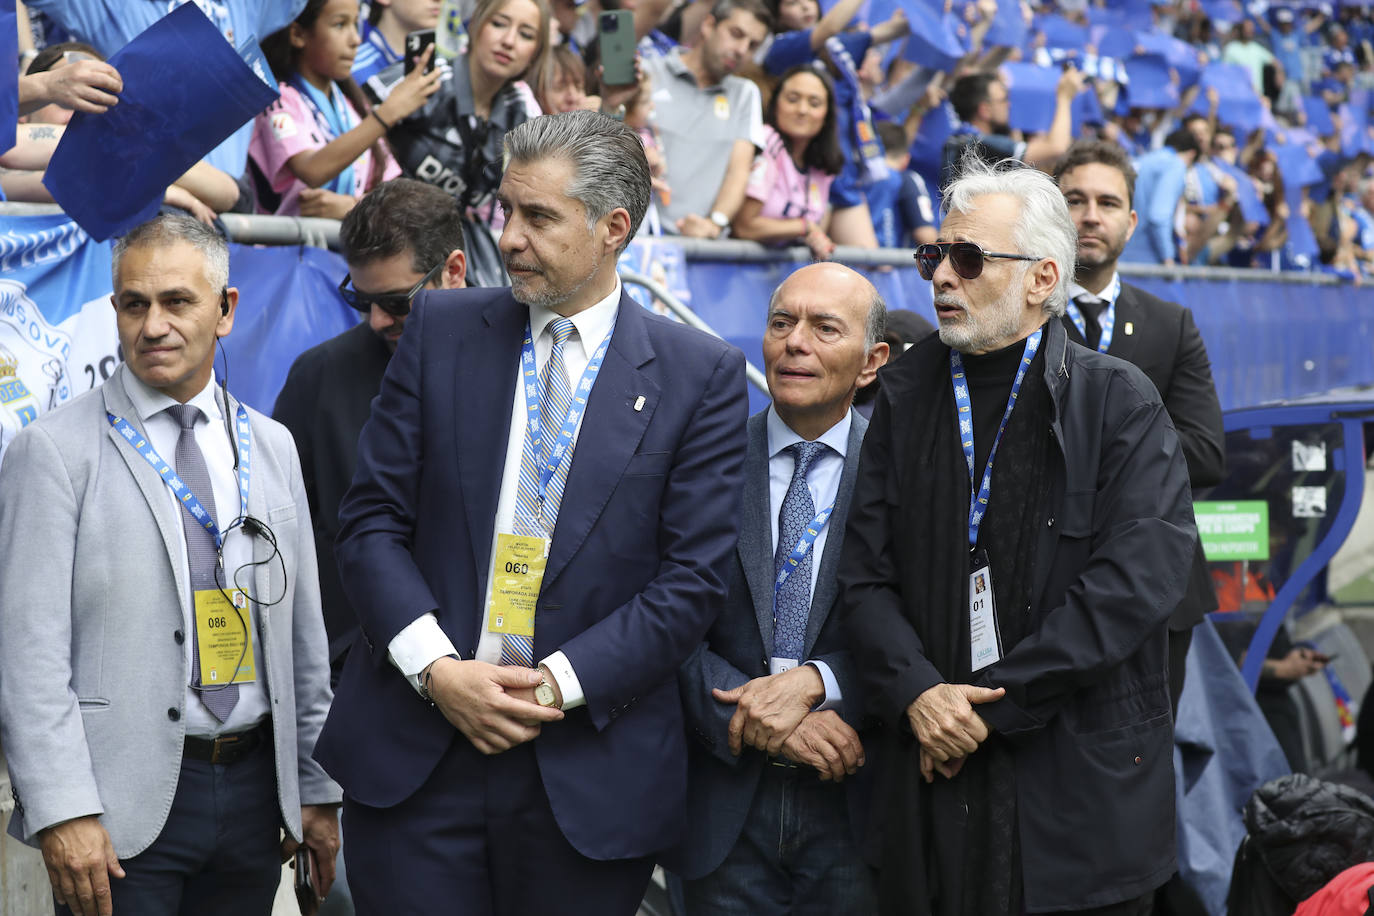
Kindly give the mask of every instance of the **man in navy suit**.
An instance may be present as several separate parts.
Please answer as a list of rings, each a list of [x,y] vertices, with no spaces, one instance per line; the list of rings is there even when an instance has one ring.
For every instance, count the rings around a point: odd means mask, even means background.
[[[851,408],[854,396],[887,360],[884,301],[870,282],[846,266],[824,263],[801,268],[776,289],[770,304],[762,348],[773,406],[749,419],[745,468],[746,494],[725,609],[679,675],[690,732],[688,829],[679,863],[688,914],[760,916],[806,911],[869,914],[876,909],[869,871],[860,854],[856,834],[863,807],[855,776],[865,759],[860,733],[863,710],[860,687],[835,608],[836,573],[866,420]]]
[[[631,914],[637,909],[657,854],[677,842],[685,822],[686,746],[676,670],[701,640],[724,599],[726,569],[736,541],[746,408],[742,354],[718,340],[650,314],[621,293],[614,264],[647,210],[650,176],[638,135],[609,117],[582,111],[533,119],[506,135],[507,169],[497,196],[506,219],[500,243],[512,289],[428,292],[418,299],[361,439],[356,481],[342,504],[337,561],[362,625],[315,755],[344,787],[349,873],[359,913],[407,912]]]

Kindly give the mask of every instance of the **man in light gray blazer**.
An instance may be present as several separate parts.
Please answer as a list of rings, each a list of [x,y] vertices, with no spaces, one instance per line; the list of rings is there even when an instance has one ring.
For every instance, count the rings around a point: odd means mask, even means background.
[[[191,218],[162,216],[133,230],[114,247],[114,304],[124,363],[103,386],[42,417],[14,439],[0,467],[0,727],[17,804],[10,832],[42,850],[60,914],[270,913],[283,857],[304,841],[310,852],[320,895],[332,879],[340,792],[310,756],[330,703],[328,664],[309,515],[295,446],[283,426],[239,404],[213,381],[214,343],[231,331],[239,293],[228,286],[228,249],[221,238]]]
[[[866,420],[851,408],[853,397],[888,359],[883,299],[866,279],[846,267],[825,262],[800,269],[777,288],[770,304],[762,349],[773,406],[749,419],[740,538],[725,605],[706,639],[679,672],[689,734],[689,816],[687,835],[673,862],[683,877],[688,914],[869,913],[874,904],[868,871],[861,858],[856,834],[863,813],[859,769],[865,763],[857,679],[834,608],[837,592],[835,576]]]

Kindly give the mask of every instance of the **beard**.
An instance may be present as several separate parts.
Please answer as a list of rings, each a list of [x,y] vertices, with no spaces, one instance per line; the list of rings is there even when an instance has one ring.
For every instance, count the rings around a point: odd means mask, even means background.
[[[558,287],[552,284],[547,275],[537,268],[515,262],[521,269],[532,269],[537,271],[533,277],[519,277],[511,275],[511,292],[516,301],[529,306],[535,306],[550,310],[555,310],[574,296],[590,283],[599,273],[601,266],[599,261],[586,276],[569,287]],[[513,263],[508,261],[506,265],[508,272]],[[543,285],[534,282],[543,279]]]
[[[934,301],[936,305],[959,307],[963,311],[960,319],[941,319],[938,332],[942,343],[962,353],[985,352],[999,348],[1019,336],[1024,319],[1025,304],[1021,297],[1020,283],[1010,283],[996,302],[980,312],[971,311],[966,303],[947,293],[937,294]]]
[[[1125,248],[1128,237],[1128,230],[1124,229],[1114,239],[1105,233],[1093,236],[1103,244],[1103,249],[1091,249],[1086,251],[1080,246],[1077,251],[1076,272],[1091,271],[1113,264],[1118,260]]]

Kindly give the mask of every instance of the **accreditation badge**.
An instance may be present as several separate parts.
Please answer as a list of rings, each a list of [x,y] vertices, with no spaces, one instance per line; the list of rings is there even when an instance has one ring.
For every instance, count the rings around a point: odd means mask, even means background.
[[[214,588],[194,591],[194,611],[201,676],[201,686],[250,683],[255,680],[251,617],[247,598],[243,591],[237,589],[227,592]]]
[[[968,589],[971,656],[971,672],[976,672],[998,661],[1001,656],[1000,636],[996,619],[990,564],[984,551],[980,550],[973,557]]]
[[[491,589],[487,615],[489,632],[526,637],[534,636],[535,610],[545,571],[551,543],[551,538],[498,533],[490,575]]]
[[[721,120],[728,120],[730,116],[730,106],[728,98],[725,94],[717,94],[714,99],[714,113],[717,118]]]

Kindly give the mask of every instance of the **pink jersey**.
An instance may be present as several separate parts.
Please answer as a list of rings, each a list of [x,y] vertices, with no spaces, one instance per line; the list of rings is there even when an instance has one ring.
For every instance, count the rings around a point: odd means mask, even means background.
[[[299,215],[299,195],[307,187],[290,169],[288,161],[298,153],[321,149],[334,139],[319,122],[311,106],[295,87],[282,82],[279,86],[281,98],[256,118],[249,150],[249,157],[270,183],[272,191],[282,196],[276,210],[268,209],[260,202],[260,210],[281,215]],[[353,186],[348,192],[359,198],[374,185],[371,181],[373,155],[370,147],[352,164]],[[331,97],[346,119],[346,127],[349,131],[360,123],[360,116],[336,86],[331,86]],[[387,150],[381,180],[386,181],[401,175],[399,166]]]
[[[748,197],[762,202],[761,216],[766,218],[805,219],[819,224],[825,215],[830,189],[834,176],[812,167],[803,174],[797,167],[791,157],[785,140],[772,126],[764,125],[763,130],[764,145],[762,151],[756,154],[746,191]]]

